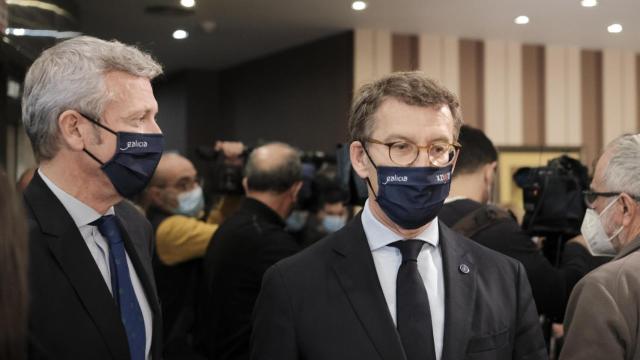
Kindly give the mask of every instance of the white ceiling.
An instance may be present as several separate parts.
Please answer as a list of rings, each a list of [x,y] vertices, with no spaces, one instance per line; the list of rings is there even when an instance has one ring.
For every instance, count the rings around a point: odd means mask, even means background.
[[[143,10],[146,5],[176,5],[180,0],[78,0],[83,32],[107,38],[116,38],[125,42],[136,43],[149,50],[166,65],[169,72],[190,68],[222,68],[341,31],[360,27],[389,29],[397,33],[421,33],[446,34],[478,39],[484,38],[517,40],[527,43],[540,43],[581,46],[587,48],[624,48],[640,52],[640,0],[601,0],[596,8],[583,8],[577,0],[368,0],[368,8],[361,12],[351,11],[351,0],[197,0],[194,14],[186,16],[170,16],[146,15]],[[188,30],[191,35],[187,40],[178,41],[171,38],[171,33],[178,27]],[[199,29],[199,24],[206,20],[214,20],[218,28],[208,35]],[[622,34],[609,34],[606,30],[607,26],[617,22],[624,26]],[[528,25],[520,26],[512,22],[517,15],[527,15],[532,20]]]

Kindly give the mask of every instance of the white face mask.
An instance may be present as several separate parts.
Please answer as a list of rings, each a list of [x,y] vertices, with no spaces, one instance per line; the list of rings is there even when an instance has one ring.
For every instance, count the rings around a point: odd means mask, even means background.
[[[611,242],[623,229],[622,225],[610,236],[607,235],[602,222],[602,217],[608,209],[609,210],[619,197],[619,195],[604,209],[600,215],[593,209],[587,208],[581,228],[581,232],[586,240],[590,253],[595,256],[615,256],[617,252]]]
[[[199,185],[193,188],[195,189],[185,192],[178,195],[178,207],[173,211],[177,214],[179,214],[192,217],[196,217],[203,210],[204,206],[204,198],[202,189]]]

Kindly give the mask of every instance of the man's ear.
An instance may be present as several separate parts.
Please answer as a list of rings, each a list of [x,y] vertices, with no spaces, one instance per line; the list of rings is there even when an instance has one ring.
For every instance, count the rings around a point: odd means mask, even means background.
[[[365,152],[363,144],[359,141],[353,141],[350,145],[349,151],[351,164],[355,172],[363,179],[371,177],[369,173],[370,171],[370,161]]]
[[[492,184],[494,180],[496,172],[497,165],[497,161],[494,161],[484,166],[484,179],[487,184]]]
[[[292,189],[292,194],[294,201],[297,200],[298,195],[303,185],[303,181],[299,181],[295,183],[292,186],[291,191]]]
[[[81,116],[75,110],[67,110],[60,114],[57,120],[60,133],[60,139],[65,146],[75,151],[82,151],[87,140],[86,136],[90,135],[85,131],[88,129],[82,129],[85,124],[81,124]]]
[[[242,182],[242,186],[244,190],[245,194],[245,196],[248,192],[248,182],[247,177],[243,177]]]
[[[640,209],[638,209],[638,203],[632,197],[625,193],[622,193],[620,199],[622,203],[623,210],[622,221],[622,225],[626,227],[631,224],[637,215],[637,214]]]

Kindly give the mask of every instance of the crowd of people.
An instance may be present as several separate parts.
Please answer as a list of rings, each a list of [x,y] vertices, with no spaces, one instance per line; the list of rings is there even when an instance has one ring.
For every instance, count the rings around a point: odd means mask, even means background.
[[[191,159],[164,148],[163,132],[154,119],[159,109],[150,83],[163,69],[150,55],[120,42],[82,36],[62,42],[44,51],[31,66],[25,78],[22,103],[23,123],[39,164],[14,183],[0,170],[0,359],[284,359],[430,359],[548,359],[550,354],[540,316],[565,327],[561,359],[634,359],[640,357],[638,321],[640,295],[640,134],[623,134],[606,146],[597,163],[589,189],[583,193],[587,207],[580,235],[564,243],[561,262],[552,264],[512,214],[492,202],[499,151],[481,130],[464,125],[457,96],[419,72],[393,73],[362,86],[355,95],[348,119],[349,158],[354,174],[367,185],[368,196],[360,205],[331,171],[318,175],[308,184],[299,150],[277,140],[251,148],[239,142],[219,142],[215,147],[231,164],[243,163],[242,197],[219,195],[213,204]],[[602,265],[592,255],[607,255],[611,260]],[[302,202],[305,186],[314,191]]]

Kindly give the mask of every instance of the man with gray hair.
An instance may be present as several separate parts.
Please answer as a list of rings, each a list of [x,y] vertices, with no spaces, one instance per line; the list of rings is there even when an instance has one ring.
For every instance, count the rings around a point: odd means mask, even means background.
[[[29,328],[30,351],[51,359],[161,359],[161,314],[151,266],[153,233],[150,224],[134,207],[123,200],[143,190],[155,170],[163,150],[163,137],[155,119],[158,109],[150,81],[162,72],[162,67],[148,55],[133,47],[117,42],[82,36],[62,42],[44,51],[35,61],[26,75],[22,105],[23,122],[40,166],[24,195],[28,213],[30,234],[30,305]]]
[[[262,277],[267,268],[280,260],[297,252],[299,247],[294,238],[285,231],[285,220],[292,211],[302,184],[302,166],[298,152],[288,145],[281,143],[270,143],[257,148],[250,154],[246,165],[243,183],[247,197],[237,212],[226,220],[215,233],[207,250],[204,261],[204,294],[201,308],[197,318],[200,323],[198,345],[208,358],[219,360],[240,360],[249,359],[249,345],[251,329],[251,313],[261,285]]]
[[[613,260],[590,273],[578,283],[571,294],[565,318],[565,341],[560,358],[564,360],[571,359],[609,360],[640,359],[640,199],[640,134],[621,136],[609,144],[597,162],[590,190],[585,192],[585,201],[588,206],[582,226],[582,233],[592,254],[603,256],[615,256]]]

